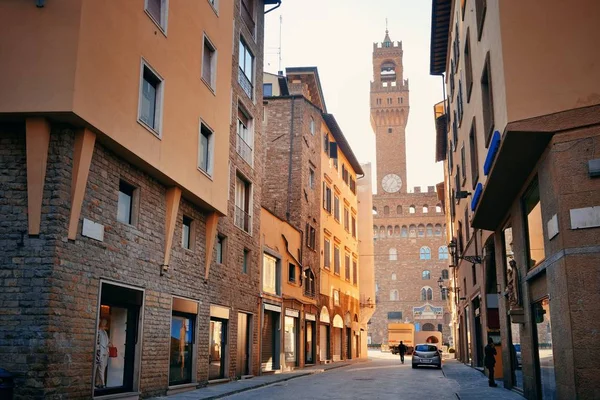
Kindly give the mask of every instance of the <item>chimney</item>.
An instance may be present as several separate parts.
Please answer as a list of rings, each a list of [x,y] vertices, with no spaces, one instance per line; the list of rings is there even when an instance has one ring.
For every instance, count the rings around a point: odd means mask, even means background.
[[[428,186],[427,188],[427,192],[430,193],[436,192],[435,191],[435,187],[433,186]]]
[[[415,186],[414,189],[414,193],[421,193],[421,187],[419,186]]]

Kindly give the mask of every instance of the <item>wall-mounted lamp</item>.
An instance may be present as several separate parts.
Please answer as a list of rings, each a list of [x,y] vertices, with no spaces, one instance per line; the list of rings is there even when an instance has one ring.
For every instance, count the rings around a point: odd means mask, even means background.
[[[460,255],[455,258],[456,254],[456,251],[457,247],[455,239],[453,238],[447,247],[448,247],[449,254],[451,255],[452,259],[456,261],[458,264],[458,260],[462,259],[473,264],[482,264],[482,260],[481,256],[476,255],[474,256],[466,256]]]
[[[465,199],[472,194],[470,193],[472,192],[464,191],[457,191],[455,195],[455,199],[459,200],[460,199]]]

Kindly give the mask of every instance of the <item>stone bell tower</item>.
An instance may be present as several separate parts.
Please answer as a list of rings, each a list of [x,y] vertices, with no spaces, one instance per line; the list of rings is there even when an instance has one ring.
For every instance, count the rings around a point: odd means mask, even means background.
[[[399,192],[406,193],[406,150],[405,131],[409,110],[409,91],[408,80],[403,79],[403,68],[402,61],[403,55],[402,42],[392,42],[387,29],[383,43],[373,43],[373,81],[371,82],[370,93],[371,122],[376,138],[377,182],[377,193],[381,195]]]

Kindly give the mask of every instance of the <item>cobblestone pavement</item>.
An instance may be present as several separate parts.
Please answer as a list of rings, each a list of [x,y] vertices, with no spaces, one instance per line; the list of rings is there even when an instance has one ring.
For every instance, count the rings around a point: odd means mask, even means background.
[[[369,352],[370,362],[357,362],[334,364],[296,371],[292,373],[266,376],[209,387],[169,397],[168,400],[187,400],[225,398],[233,400],[251,399],[279,399],[283,400],[316,399],[431,399],[473,400],[477,399],[512,400],[524,400],[521,396],[515,392],[504,389],[498,380],[498,388],[490,388],[487,384],[487,378],[479,371],[453,360],[445,361],[442,370],[425,367],[411,369],[411,358],[407,356],[404,365],[400,364],[399,357],[387,353]]]

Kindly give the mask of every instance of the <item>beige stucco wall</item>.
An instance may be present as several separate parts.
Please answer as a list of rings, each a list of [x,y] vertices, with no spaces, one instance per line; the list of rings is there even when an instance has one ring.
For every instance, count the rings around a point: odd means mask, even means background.
[[[0,38],[2,54],[12,54],[0,64],[0,85],[4,88],[0,101],[0,114],[62,112],[76,115],[84,120],[83,124],[98,132],[100,140],[107,139],[119,148],[127,149],[146,166],[159,172],[211,207],[226,214],[227,185],[217,183],[227,182],[232,68],[233,3],[220,1],[218,17],[208,2],[169,2],[167,33],[163,33],[144,10],[144,1],[102,2],[75,0],[49,1],[44,8],[37,9],[32,2],[1,2],[0,15],[11,16],[2,22],[4,31],[12,33]],[[138,122],[141,64],[143,58],[164,80],[164,91],[160,139]],[[201,118],[214,132],[213,176],[208,177],[197,169],[199,128]],[[201,80],[201,68],[204,33],[211,40],[217,51],[215,92]]]
[[[515,121],[591,105],[600,104],[600,80],[597,75],[600,64],[600,53],[596,51],[600,28],[597,22],[600,11],[600,3],[595,0],[581,0],[574,2],[568,2],[557,0],[549,0],[539,4],[535,2],[488,2],[488,13],[491,5],[500,4],[500,17],[506,88],[508,121]]]

